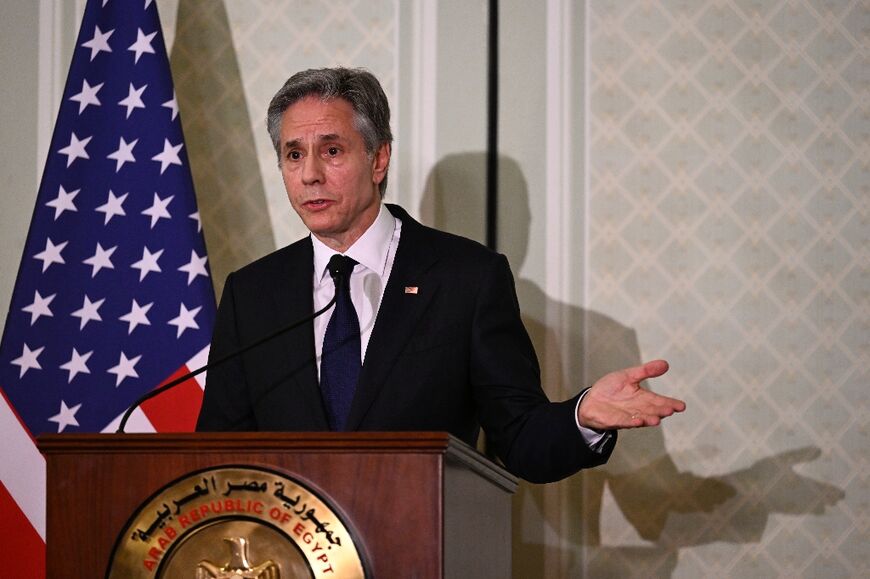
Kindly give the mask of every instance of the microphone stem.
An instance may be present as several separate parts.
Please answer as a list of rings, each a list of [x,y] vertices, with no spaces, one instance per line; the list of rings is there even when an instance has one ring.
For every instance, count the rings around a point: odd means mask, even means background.
[[[124,413],[116,433],[125,433],[125,426],[134,410],[146,401],[179,384],[250,350],[321,315],[334,305],[338,296],[337,291],[331,301],[325,306],[313,314],[277,330],[270,334],[236,351],[230,353],[197,369],[148,392],[135,401]]]

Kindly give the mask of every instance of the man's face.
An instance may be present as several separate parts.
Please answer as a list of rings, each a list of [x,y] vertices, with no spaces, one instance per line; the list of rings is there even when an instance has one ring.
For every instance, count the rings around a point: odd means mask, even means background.
[[[352,106],[342,98],[324,102],[317,95],[303,99],[288,107],[283,115],[280,134],[281,157],[280,166],[286,190],[292,206],[309,230],[328,246],[342,252],[355,242],[376,219],[380,205],[379,184],[385,176],[390,156],[390,147],[385,143],[372,157],[367,154],[363,137],[354,127]]]

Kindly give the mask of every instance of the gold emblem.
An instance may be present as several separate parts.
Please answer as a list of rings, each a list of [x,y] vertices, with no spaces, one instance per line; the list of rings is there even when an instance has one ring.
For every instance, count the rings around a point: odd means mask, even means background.
[[[230,560],[226,565],[221,566],[206,560],[199,562],[196,571],[195,579],[280,579],[280,572],[278,567],[271,559],[253,568],[248,559],[248,541],[243,537],[231,537],[224,539],[230,550]]]
[[[107,579],[316,579],[327,577],[363,579],[367,577],[356,539],[333,508],[320,497],[297,481],[275,471],[252,467],[219,467],[198,472],[169,484],[139,508],[118,538],[106,575]]]

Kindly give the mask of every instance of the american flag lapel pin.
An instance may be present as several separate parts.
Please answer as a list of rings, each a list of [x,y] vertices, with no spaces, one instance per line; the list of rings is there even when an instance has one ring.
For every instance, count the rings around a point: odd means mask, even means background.
[[[414,294],[414,295],[418,294],[418,287],[416,286],[405,286],[404,291],[405,294]]]

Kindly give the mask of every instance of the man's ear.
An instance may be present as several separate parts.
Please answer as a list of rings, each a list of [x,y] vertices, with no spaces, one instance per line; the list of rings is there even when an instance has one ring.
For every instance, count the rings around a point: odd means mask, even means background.
[[[379,185],[386,175],[391,155],[391,143],[383,143],[375,153],[372,160],[372,171],[374,184]]]

